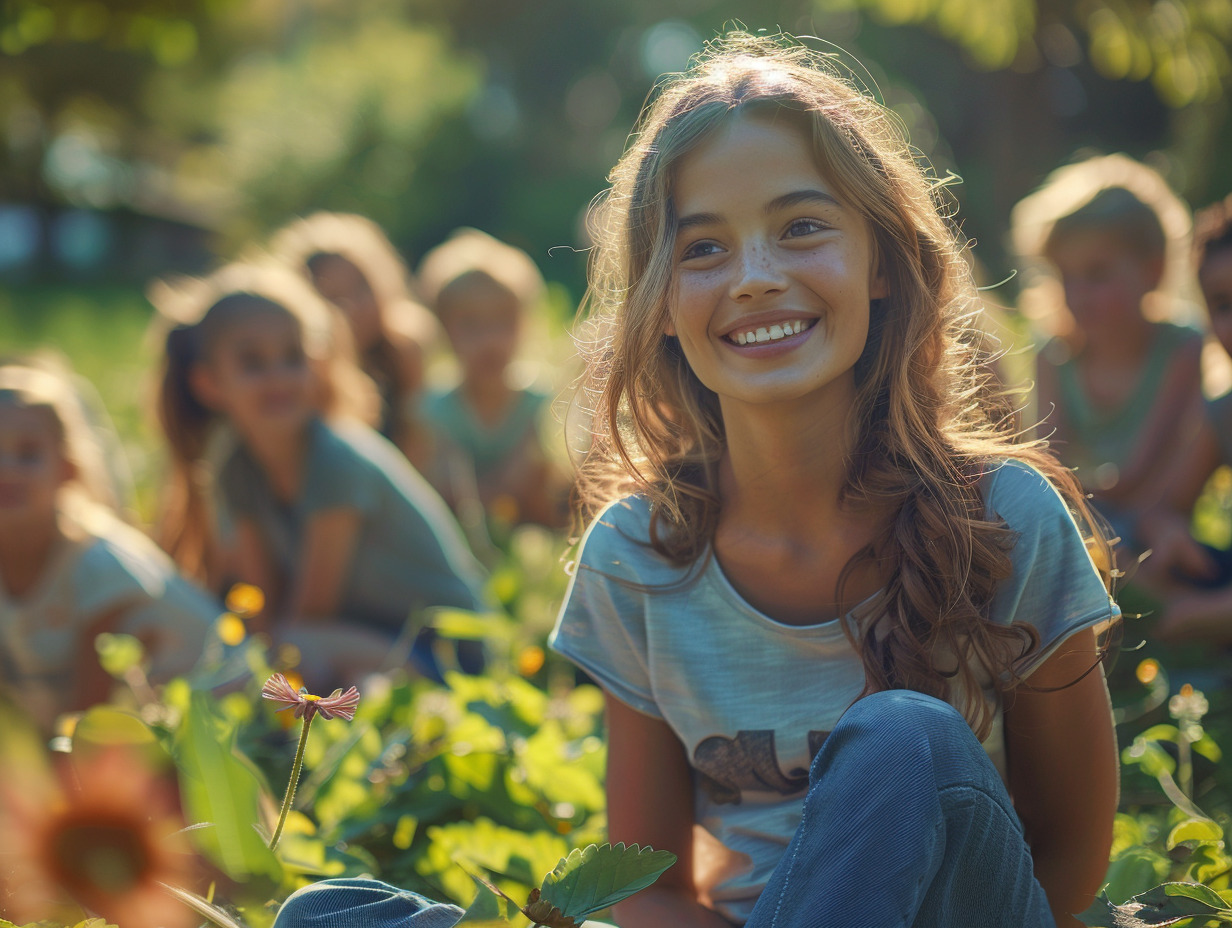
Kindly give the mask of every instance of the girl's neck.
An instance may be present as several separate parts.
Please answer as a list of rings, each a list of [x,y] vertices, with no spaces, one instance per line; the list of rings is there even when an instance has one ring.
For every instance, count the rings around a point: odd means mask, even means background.
[[[1140,317],[1131,322],[1095,336],[1084,336],[1081,343],[1080,354],[1084,362],[1105,365],[1137,366],[1148,353],[1155,336],[1155,325],[1147,319]]]
[[[17,530],[0,532],[0,585],[10,596],[23,597],[35,588],[44,575],[57,551],[67,538],[58,518],[53,516]]]
[[[834,515],[840,507],[839,499],[846,473],[846,463],[853,439],[849,412],[852,404],[829,404],[819,409],[817,403],[809,403],[804,411],[789,404],[759,406],[748,415],[724,413],[727,448],[719,469],[720,491],[725,515],[747,514],[764,526],[781,525],[785,530]]]
[[[489,425],[499,424],[503,419],[511,404],[515,391],[511,388],[502,372],[499,376],[472,377],[462,382],[461,391],[466,402],[480,422]]]
[[[310,420],[293,434],[247,435],[242,436],[248,451],[264,473],[276,497],[285,503],[297,498],[301,490],[310,433],[315,420]]]

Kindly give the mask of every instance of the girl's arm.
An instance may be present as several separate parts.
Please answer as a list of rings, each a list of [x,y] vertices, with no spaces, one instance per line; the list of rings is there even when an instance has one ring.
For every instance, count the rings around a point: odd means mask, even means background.
[[[349,573],[356,551],[361,523],[360,510],[350,507],[337,507],[316,512],[310,516],[305,527],[300,558],[288,608],[292,620],[303,618],[336,617],[341,602],[344,584]]]
[[[75,686],[69,710],[85,710],[108,699],[116,681],[102,668],[95,641],[100,634],[114,632],[134,603],[124,602],[108,609],[94,617],[81,631],[76,641],[73,678]]]
[[[614,907],[614,914],[619,925],[635,928],[730,928],[725,920],[699,902],[693,879],[693,788],[690,768],[680,740],[666,723],[638,712],[607,694],[606,707],[609,736],[607,770],[609,841],[642,844],[676,853],[678,860],[650,887]]]
[[[1048,896],[1058,928],[1079,928],[1073,914],[1087,909],[1100,887],[1108,866],[1113,822],[1119,798],[1119,762],[1110,699],[1098,655],[1095,632],[1089,629],[1070,636],[1007,700],[1004,719],[1010,789],[1033,855],[1035,873]]]

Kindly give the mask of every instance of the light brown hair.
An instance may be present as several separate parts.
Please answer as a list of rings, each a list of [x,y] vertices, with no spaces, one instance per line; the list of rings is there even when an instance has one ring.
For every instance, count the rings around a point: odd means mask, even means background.
[[[719,514],[716,469],[726,441],[718,400],[693,374],[676,340],[664,335],[672,284],[675,219],[673,167],[736,113],[766,112],[800,127],[813,146],[819,169],[868,224],[890,296],[872,303],[868,343],[856,365],[855,446],[847,461],[842,497],[855,507],[874,502],[894,513],[879,535],[844,568],[839,587],[862,558],[895,565],[876,609],[851,634],[865,667],[865,692],[904,687],[944,698],[952,689],[978,694],[978,665],[1001,691],[1019,683],[1014,667],[1038,647],[1038,636],[1030,625],[998,626],[986,621],[995,589],[1010,573],[1013,536],[996,514],[986,514],[980,477],[998,463],[1014,457],[1039,469],[1057,486],[1082,523],[1090,520],[1076,480],[1038,444],[1017,443],[977,355],[978,337],[968,320],[981,306],[944,185],[921,167],[922,155],[910,147],[896,118],[840,71],[834,60],[790,39],[734,33],[709,45],[685,74],[668,76],[643,112],[627,151],[610,174],[611,187],[593,208],[589,223],[594,241],[581,339],[587,365],[575,402],[590,422],[590,443],[579,464],[580,511],[586,519],[622,495],[639,494],[651,501],[652,548],[679,565],[695,565],[708,556]],[[987,733],[993,717],[984,700],[968,700],[963,708],[977,733]],[[956,673],[939,668],[934,655],[947,652],[959,657]],[[1097,532],[1093,542],[1109,554]]]

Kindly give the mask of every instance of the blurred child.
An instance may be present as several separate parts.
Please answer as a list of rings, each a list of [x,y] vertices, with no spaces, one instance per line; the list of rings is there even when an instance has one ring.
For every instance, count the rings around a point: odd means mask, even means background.
[[[565,480],[546,455],[540,441],[539,424],[548,403],[545,394],[515,382],[512,365],[518,347],[526,315],[543,301],[544,283],[537,267],[526,253],[475,229],[461,229],[426,255],[418,273],[425,296],[445,330],[460,366],[460,383],[450,391],[430,393],[425,402],[425,418],[435,434],[436,453],[428,475],[467,526],[474,526],[483,513],[506,525],[529,522],[558,527],[565,521]]]
[[[107,697],[111,680],[100,667],[94,639],[103,632],[122,632],[141,638],[150,657],[149,676],[156,681],[190,670],[200,652],[206,633],[221,611],[219,604],[178,576],[173,563],[151,540],[116,517],[100,448],[69,372],[48,361],[0,361],[0,686],[46,730],[62,712],[83,709]]]
[[[341,310],[351,327],[362,368],[377,386],[381,404],[378,431],[397,445],[417,466],[423,463],[418,411],[424,372],[424,351],[436,337],[438,327],[430,312],[410,298],[406,267],[382,230],[368,218],[353,214],[320,212],[285,226],[274,238],[272,249],[283,261],[307,276],[319,294]]]
[[[1232,464],[1232,391],[1206,404],[1206,418],[1193,451],[1177,458],[1168,483],[1169,493],[1162,504],[1152,509],[1142,521],[1142,533],[1153,553],[1144,563],[1144,574],[1154,590],[1166,598],[1164,615],[1154,630],[1155,637],[1168,641],[1201,640],[1225,645],[1232,644],[1232,552],[1217,551],[1198,543],[1189,533],[1191,511],[1207,480],[1218,466]],[[1232,355],[1232,196],[1199,213],[1196,220],[1195,251],[1198,278],[1212,330],[1223,350]]]
[[[1201,416],[1201,333],[1163,319],[1174,310],[1176,279],[1165,281],[1169,248],[1188,236],[1187,211],[1154,171],[1125,157],[1114,154],[1057,170],[1043,187],[1016,207],[1013,220],[1020,250],[1044,258],[1059,282],[1064,302],[1052,318],[1054,339],[1039,352],[1037,382],[1040,417],[1051,431],[1051,441],[1062,461],[1073,469],[1115,531],[1134,548],[1134,520],[1164,493],[1164,478],[1175,455],[1187,453]]]
[[[165,316],[178,322],[168,333],[158,413],[169,443],[181,502],[169,517],[168,545],[186,567],[216,564],[214,574],[251,583],[266,592],[267,619],[277,637],[294,642],[304,653],[305,671],[359,674],[386,665],[394,643],[426,607],[481,608],[480,574],[449,511],[437,495],[391,444],[354,418],[362,378],[345,350],[345,332],[333,324],[334,314],[300,278],[283,268],[233,264],[203,280],[156,288],[151,297]],[[220,541],[212,537],[212,524],[228,523],[231,537]],[[211,505],[226,518],[209,518]]]

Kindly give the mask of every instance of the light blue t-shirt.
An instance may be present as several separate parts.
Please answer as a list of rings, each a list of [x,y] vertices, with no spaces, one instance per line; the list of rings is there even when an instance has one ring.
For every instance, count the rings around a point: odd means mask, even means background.
[[[800,822],[811,761],[846,708],[860,695],[864,682],[863,664],[837,620],[806,626],[787,625],[771,619],[749,605],[729,583],[716,559],[708,558],[700,569],[675,566],[649,548],[649,505],[636,496],[613,504],[596,519],[583,538],[579,562],[551,640],[553,648],[579,665],[615,697],[642,713],[664,720],[680,738],[693,769],[696,819],[725,849],[713,882],[697,887],[725,917],[743,924]],[[1037,471],[1016,461],[999,466],[984,482],[988,511],[1003,519],[1018,536],[1010,555],[1013,574],[999,585],[991,607],[990,621],[1005,625],[1017,620],[1036,627],[1041,647],[1022,672],[1031,673],[1066,637],[1120,614],[1091,561],[1075,522],[1055,488]],[[1000,706],[993,732],[984,744],[996,764],[1005,771]]]

